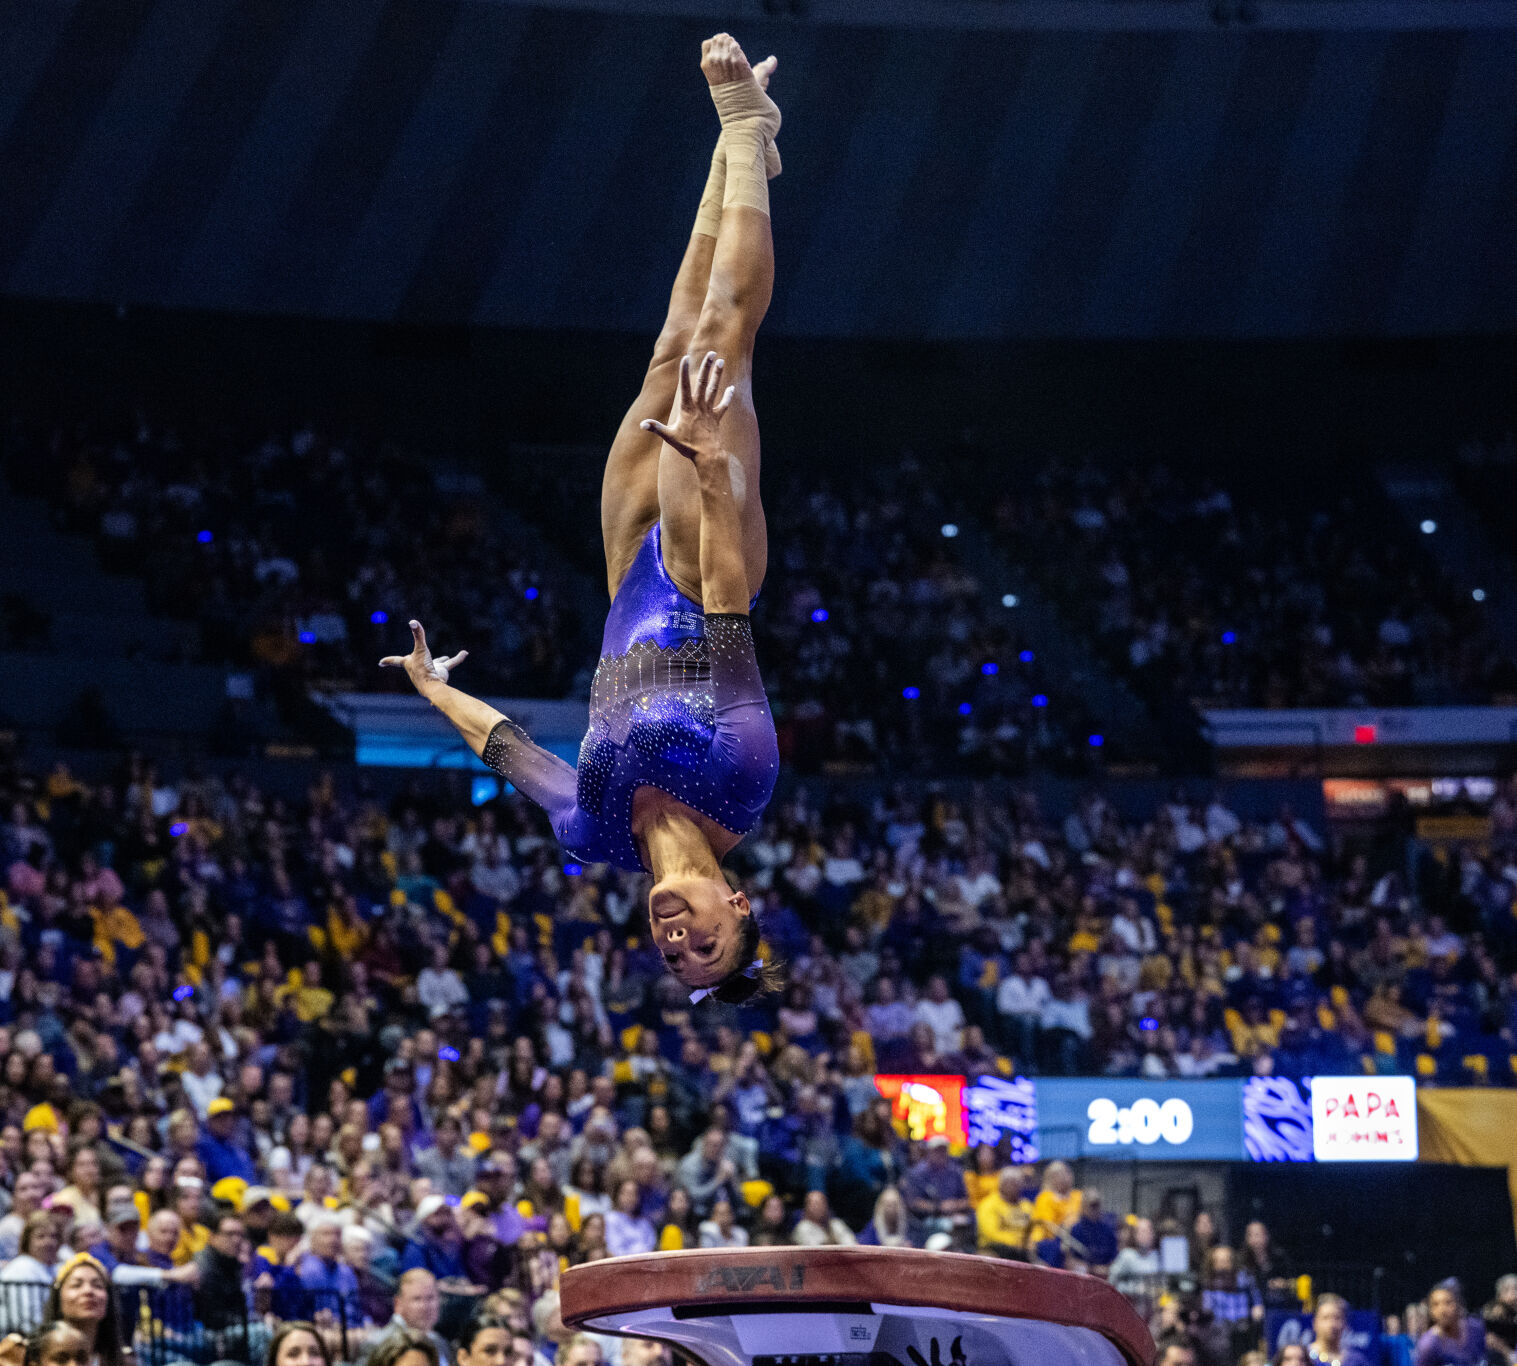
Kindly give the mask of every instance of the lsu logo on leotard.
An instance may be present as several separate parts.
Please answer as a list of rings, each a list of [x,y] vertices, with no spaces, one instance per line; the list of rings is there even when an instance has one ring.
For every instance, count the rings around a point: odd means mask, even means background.
[[[801,1290],[804,1286],[805,1269],[803,1265],[793,1265],[787,1278],[784,1267],[776,1265],[737,1264],[714,1268],[701,1274],[695,1285],[695,1294],[716,1291],[742,1294],[765,1290],[782,1292]]]
[[[671,631],[683,631],[699,635],[703,634],[704,618],[702,614],[681,610],[677,610],[666,613],[665,628]]]

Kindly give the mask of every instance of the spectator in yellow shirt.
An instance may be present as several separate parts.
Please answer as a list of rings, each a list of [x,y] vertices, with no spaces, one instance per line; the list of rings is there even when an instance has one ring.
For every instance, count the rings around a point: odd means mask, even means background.
[[[1033,1207],[1022,1195],[1022,1170],[1008,1166],[999,1173],[996,1191],[980,1201],[975,1210],[979,1250],[987,1255],[1026,1260],[1028,1235],[1033,1221]]]
[[[1054,1160],[1045,1170],[1042,1185],[1033,1206],[1034,1229],[1032,1234],[1035,1249],[1043,1259],[1053,1265],[1062,1265],[1062,1237],[1079,1218],[1082,1210],[1082,1192],[1074,1187],[1073,1174],[1067,1163]]]
[[[170,1207],[180,1220],[180,1235],[172,1254],[174,1266],[182,1266],[191,1261],[209,1243],[210,1231],[200,1220],[204,1196],[203,1183],[197,1179],[189,1178],[179,1181],[175,1186]]]
[[[999,1185],[1000,1171],[996,1149],[989,1144],[982,1144],[975,1149],[973,1156],[973,1168],[965,1173],[964,1180],[967,1195],[972,1207],[977,1209],[983,1200],[996,1193]]]

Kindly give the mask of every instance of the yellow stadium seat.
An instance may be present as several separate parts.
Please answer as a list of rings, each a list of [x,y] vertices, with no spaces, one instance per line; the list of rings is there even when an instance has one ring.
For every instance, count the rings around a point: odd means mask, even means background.
[[[1340,1011],[1349,1004],[1349,996],[1346,986],[1336,985],[1330,990],[1330,999],[1333,1006]]]
[[[1415,1061],[1415,1069],[1418,1076],[1426,1078],[1436,1077],[1437,1069],[1436,1060],[1428,1053],[1419,1053]]]
[[[1390,1031],[1381,1030],[1375,1032],[1373,1038],[1375,1051],[1379,1054],[1386,1055],[1395,1055],[1396,1047],[1394,1036]]]

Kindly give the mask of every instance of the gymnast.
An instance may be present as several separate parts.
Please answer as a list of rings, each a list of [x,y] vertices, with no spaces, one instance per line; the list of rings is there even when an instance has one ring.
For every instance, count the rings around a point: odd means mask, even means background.
[[[760,442],[751,389],[752,346],[771,297],[774,267],[767,180],[780,169],[775,144],[781,114],[766,93],[776,58],[751,68],[738,42],[723,33],[703,43],[701,64],[722,124],[707,184],[642,389],[615,437],[604,472],[601,511],[610,605],[577,769],[539,747],[510,718],[450,685],[449,676],[468,653],[433,658],[420,623],[412,620],[413,653],[383,658],[381,667],[403,667],[418,691],[450,720],[482,760],[545,810],[562,845],[580,859],[651,872],[650,927],[653,942],[692,997],[740,1003],[781,984],[776,965],[760,960],[760,930],[744,893],[729,886],[719,862],[758,823],[772,792],[779,765],[773,723],[755,658],[749,616],[767,567],[766,525],[759,495]]]

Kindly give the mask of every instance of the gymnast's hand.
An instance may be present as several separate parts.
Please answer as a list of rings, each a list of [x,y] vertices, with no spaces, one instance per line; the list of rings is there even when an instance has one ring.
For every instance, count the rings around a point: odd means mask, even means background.
[[[419,622],[413,620],[409,623],[413,638],[414,649],[408,656],[388,656],[379,661],[380,667],[403,668],[417,690],[424,693],[430,684],[447,684],[451,670],[467,658],[468,652],[463,650],[451,657],[434,658],[427,645],[424,630]]]
[[[735,385],[721,390],[724,362],[712,350],[705,355],[693,385],[688,355],[681,360],[680,381],[668,424],[649,419],[640,424],[643,430],[655,433],[679,453],[697,464],[721,454],[719,434],[720,421],[734,399]]]

